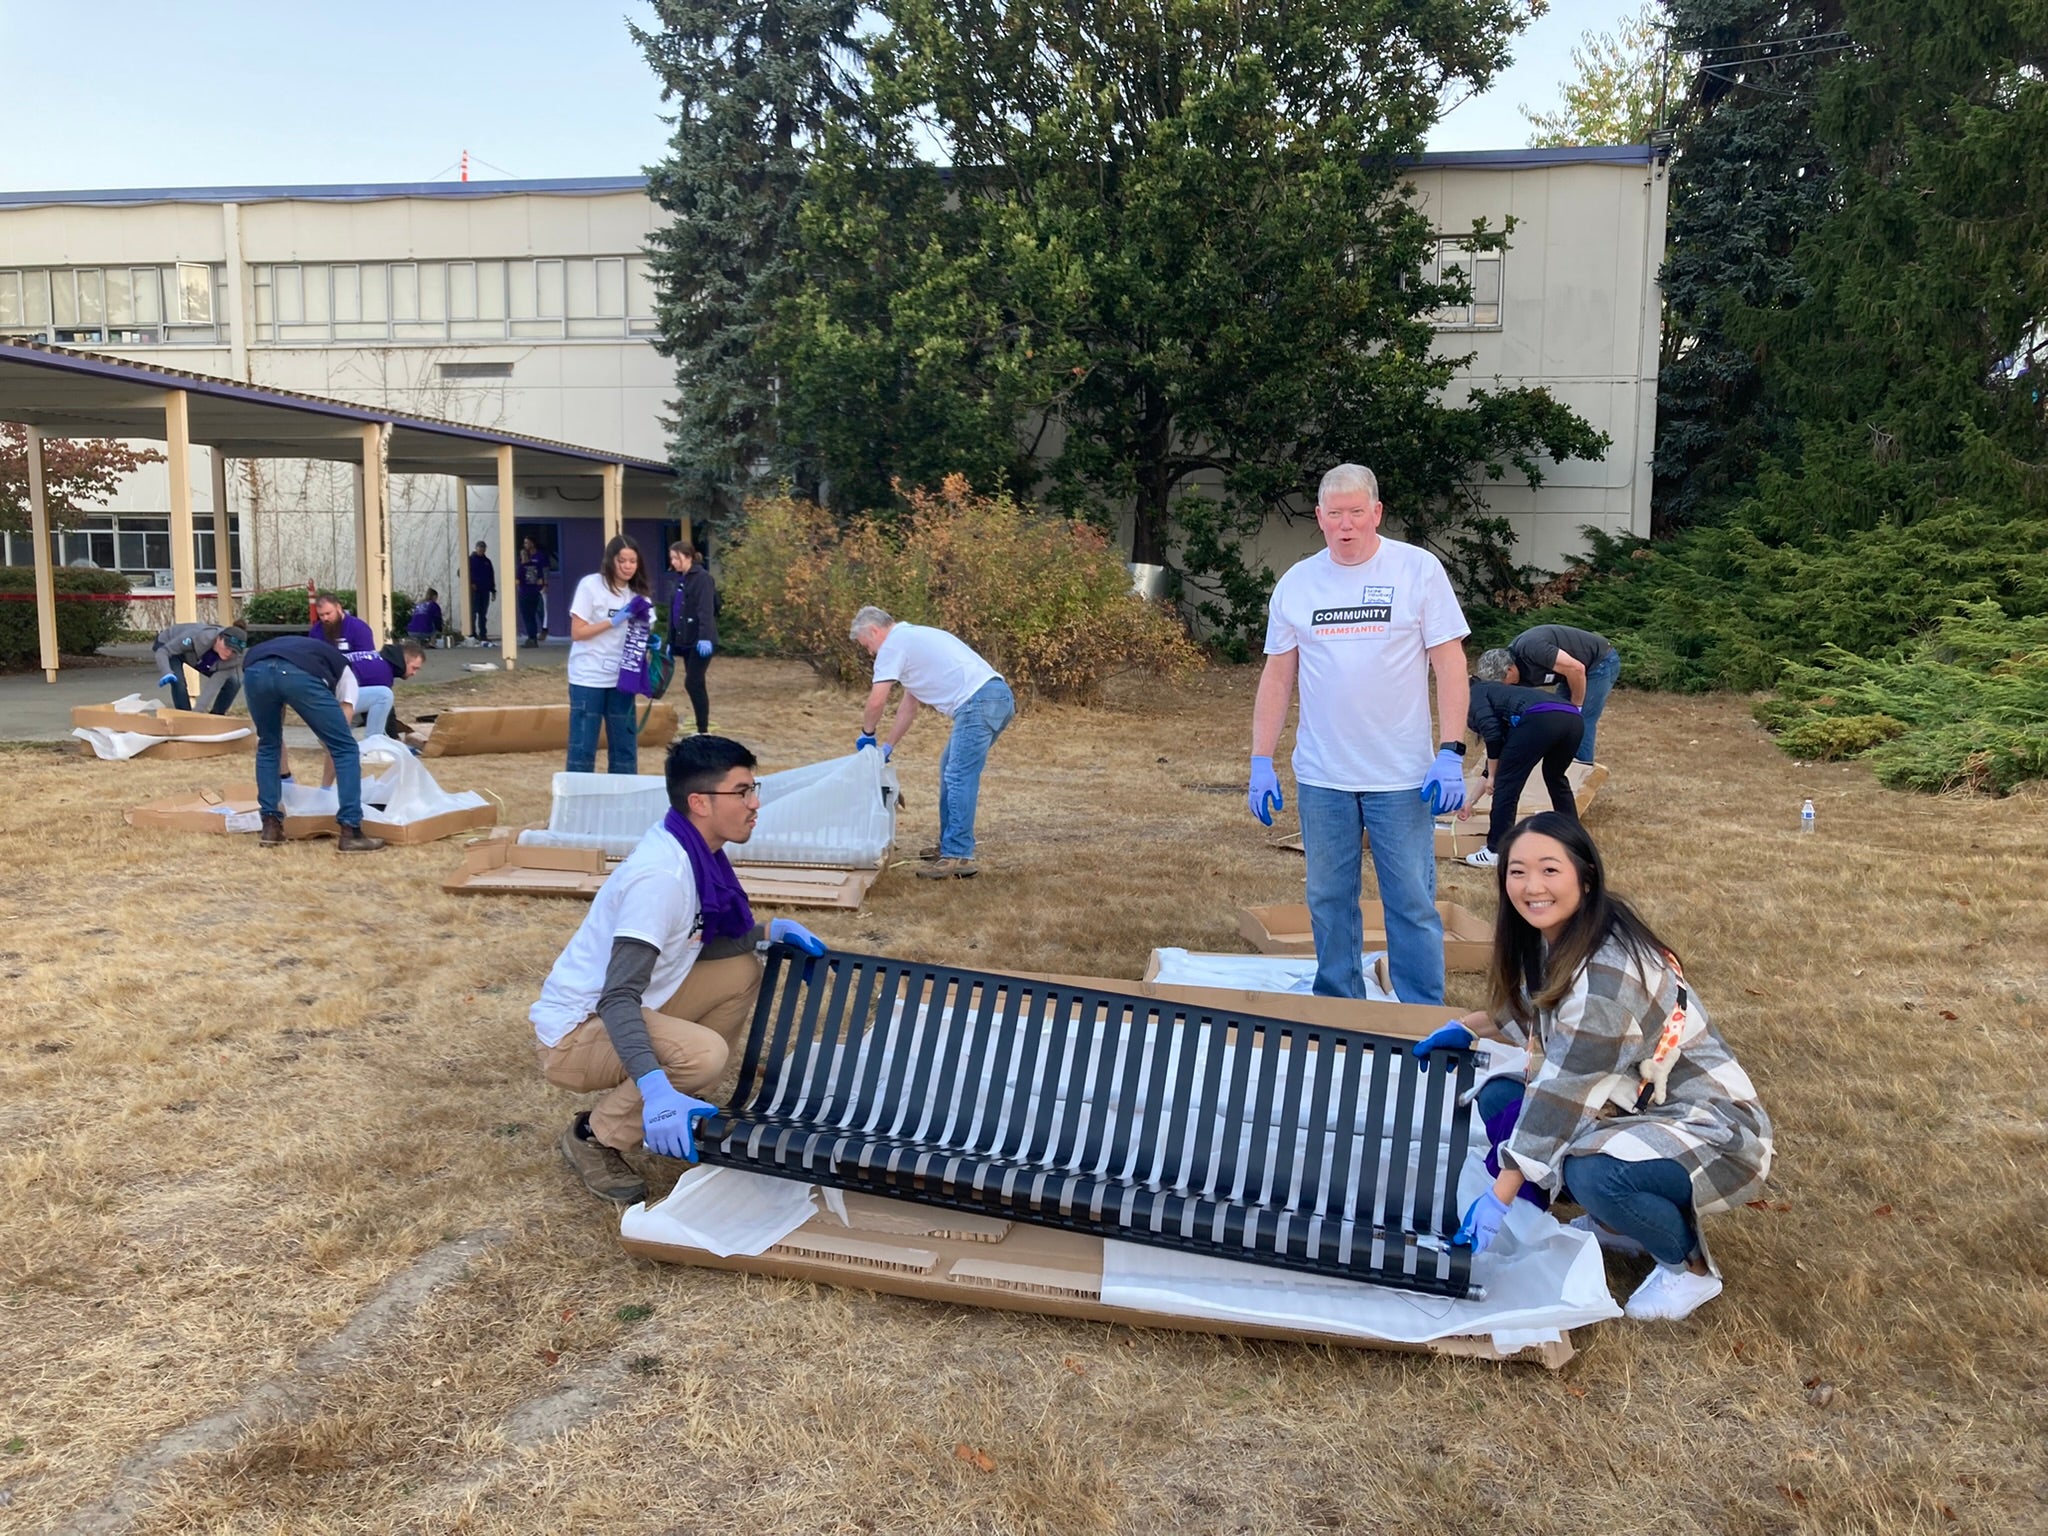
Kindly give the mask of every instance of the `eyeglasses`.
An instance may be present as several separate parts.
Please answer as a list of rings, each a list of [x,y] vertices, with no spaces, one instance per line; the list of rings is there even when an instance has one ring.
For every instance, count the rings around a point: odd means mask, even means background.
[[[757,781],[734,789],[726,790],[710,790],[693,792],[716,796],[736,796],[756,804],[760,802],[761,786]]]

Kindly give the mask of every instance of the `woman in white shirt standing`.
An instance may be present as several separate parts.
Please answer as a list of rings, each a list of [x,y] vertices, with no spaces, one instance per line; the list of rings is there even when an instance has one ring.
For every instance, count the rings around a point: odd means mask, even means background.
[[[637,773],[637,691],[621,671],[636,637],[641,661],[638,675],[643,678],[646,638],[652,614],[651,579],[636,541],[622,534],[606,544],[601,570],[580,580],[570,607],[570,651],[567,668],[570,716],[566,767],[571,772],[594,772],[597,738],[601,728],[607,740],[607,772],[614,774]]]

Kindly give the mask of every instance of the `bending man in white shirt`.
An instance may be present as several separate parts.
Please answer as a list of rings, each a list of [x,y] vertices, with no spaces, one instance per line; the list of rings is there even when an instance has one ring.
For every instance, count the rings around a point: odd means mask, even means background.
[[[965,878],[976,874],[974,831],[981,775],[993,743],[1015,716],[1015,699],[1005,680],[973,649],[942,628],[900,623],[879,607],[863,606],[853,618],[850,636],[874,658],[873,682],[855,749],[873,747],[893,686],[900,683],[903,693],[884,752],[885,759],[908,732],[922,705],[952,718],[952,731],[940,762],[940,842],[922,852],[921,879]]]
[[[1311,923],[1317,958],[1316,995],[1362,998],[1361,842],[1368,834],[1386,925],[1392,986],[1403,1002],[1442,1005],[1444,973],[1441,918],[1435,907],[1434,815],[1464,804],[1463,758],[1468,686],[1462,639],[1470,632],[1440,561],[1425,549],[1379,537],[1382,508],[1373,472],[1350,463],[1330,469],[1321,482],[1316,513],[1327,549],[1294,565],[1278,580],[1270,602],[1265,666],[1255,702],[1249,805],[1265,825],[1284,802],[1272,757],[1298,684],[1300,706],[1294,757]],[[1440,730],[1432,734],[1429,684],[1433,672]]]
[[[706,1098],[723,1077],[731,1049],[747,1026],[762,979],[755,946],[762,940],[788,942],[815,956],[825,953],[823,941],[789,918],[758,926],[724,849],[751,837],[760,805],[752,751],[727,738],[699,734],[676,741],[664,766],[671,809],[602,886],[581,926],[556,961],[529,1016],[535,1027],[544,1077],[572,1091],[602,1093],[592,1110],[575,1116],[558,1143],[565,1159],[592,1193],[624,1205],[645,1199],[646,1183],[620,1154],[642,1144],[658,1154],[695,1161],[695,1122],[717,1111]]]

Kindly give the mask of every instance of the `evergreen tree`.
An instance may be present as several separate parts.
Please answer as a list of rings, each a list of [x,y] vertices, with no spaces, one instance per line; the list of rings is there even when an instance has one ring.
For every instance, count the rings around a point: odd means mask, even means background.
[[[1795,244],[1829,209],[1832,164],[1813,123],[1818,79],[1845,48],[1841,0],[1670,0],[1672,48],[1693,70],[1678,117],[1663,286],[1666,307],[1652,504],[1659,534],[1704,520],[1728,505],[1752,483],[1764,454],[1789,450],[1794,422],[1787,404],[1765,392],[1754,348],[1730,331],[1732,309],[1772,310],[1797,304],[1807,290],[1792,261]]]
[[[846,132],[859,118],[864,57],[856,32],[857,0],[655,0],[658,30],[631,29],[677,109],[668,157],[650,171],[650,195],[675,218],[649,241],[660,294],[658,349],[678,361],[678,395],[670,425],[678,504],[695,519],[716,521],[759,472],[791,474],[807,483],[816,467],[786,453],[776,417],[777,383],[758,363],[755,344],[777,305],[799,282],[797,217],[807,168],[831,118]]]

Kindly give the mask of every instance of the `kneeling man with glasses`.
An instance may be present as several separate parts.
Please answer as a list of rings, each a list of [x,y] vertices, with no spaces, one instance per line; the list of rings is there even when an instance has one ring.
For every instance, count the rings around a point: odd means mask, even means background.
[[[537,1032],[541,1070],[548,1081],[572,1091],[602,1094],[591,1110],[577,1114],[559,1140],[562,1155],[592,1193],[623,1205],[645,1199],[646,1183],[621,1154],[643,1144],[654,1153],[695,1161],[695,1123],[717,1107],[699,1096],[713,1092],[751,1015],[763,975],[756,945],[778,940],[822,956],[825,944],[789,918],[758,925],[724,848],[749,840],[759,815],[760,794],[752,751],[727,737],[700,735],[679,739],[669,751],[664,772],[671,809],[599,889],[588,915],[555,963],[529,1016]]]

